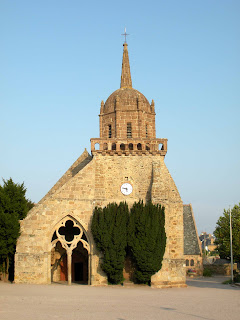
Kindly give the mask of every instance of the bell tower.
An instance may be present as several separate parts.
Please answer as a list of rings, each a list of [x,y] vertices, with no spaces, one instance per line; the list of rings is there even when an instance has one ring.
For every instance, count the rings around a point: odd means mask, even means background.
[[[131,77],[127,42],[123,46],[123,55],[120,88],[113,92],[105,102],[101,101],[100,116],[100,137],[91,139],[91,155],[85,150],[38,204],[32,208],[25,219],[21,221],[21,234],[17,243],[15,259],[15,283],[49,283],[62,280],[60,260],[65,251],[67,258],[63,265],[70,284],[72,279],[78,281],[75,275],[80,271],[79,262],[83,263],[84,276],[87,283],[95,286],[107,284],[107,277],[101,269],[101,256],[94,242],[91,230],[92,215],[95,207],[104,207],[111,203],[127,202],[129,208],[140,200],[144,202],[152,201],[153,204],[162,205],[165,209],[165,229],[167,237],[166,246],[161,269],[151,277],[151,286],[159,288],[164,287],[176,287],[185,286],[186,275],[184,253],[183,203],[177,188],[166,166],[164,159],[167,152],[167,139],[156,138],[155,125],[155,114],[154,101],[150,104],[144,95],[132,87],[132,81]],[[130,274],[125,266],[124,276],[126,280]],[[71,236],[67,240],[66,235]]]
[[[102,100],[101,105],[99,118],[100,122],[100,138],[95,138],[91,139],[91,151],[93,155],[101,153],[113,155],[114,153],[121,154],[123,153],[127,155],[133,153],[142,154],[140,153],[151,154],[159,154],[165,157],[167,150],[167,139],[160,139],[156,138],[155,121],[155,105],[152,99],[151,105],[144,95],[132,87],[132,83],[127,43],[123,43],[123,52],[120,88],[112,93],[108,98],[105,103]]]

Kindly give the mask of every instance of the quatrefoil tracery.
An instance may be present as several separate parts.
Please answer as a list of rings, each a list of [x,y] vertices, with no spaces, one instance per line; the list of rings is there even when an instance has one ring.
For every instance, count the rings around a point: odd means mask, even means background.
[[[66,236],[65,237],[66,242],[70,243],[71,242],[74,240],[75,235],[80,235],[81,231],[78,227],[74,227],[73,221],[71,220],[67,220],[65,224],[65,226],[63,226],[58,229],[58,233],[62,236]]]
[[[84,248],[89,252],[90,252],[90,247],[88,242],[81,238],[84,234],[83,229],[79,226],[77,225],[75,221],[69,219],[69,217],[68,217],[61,222],[60,226],[56,228],[56,234],[57,238],[56,239],[52,241],[52,247],[55,247],[56,244],[59,240],[64,248],[68,251],[72,251],[75,247],[76,248],[79,241],[82,242]]]

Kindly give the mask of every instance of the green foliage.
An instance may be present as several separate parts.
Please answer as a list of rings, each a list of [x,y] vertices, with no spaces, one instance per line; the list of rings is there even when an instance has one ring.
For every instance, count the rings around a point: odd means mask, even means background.
[[[217,224],[216,228],[214,232],[214,235],[216,238],[215,242],[218,246],[218,251],[221,258],[225,258],[226,259],[230,257],[230,211],[228,210],[224,210],[223,216],[221,216],[217,222]],[[232,240],[233,256],[233,260],[236,262],[240,261],[240,203],[239,205],[235,205],[233,209],[231,210],[232,220]]]
[[[230,284],[234,283],[232,284],[236,283],[240,283],[240,274],[238,273],[234,275],[233,280],[232,282],[232,279],[229,279],[221,283],[224,284]]]
[[[4,184],[0,188],[1,206],[3,207],[4,211],[4,212],[8,212],[9,214],[16,213],[18,217],[18,220],[22,220],[26,217],[27,213],[33,206],[34,205],[30,200],[26,199],[26,189],[24,185],[24,183],[20,184],[15,184],[11,178],[10,179],[6,181],[3,179]]]
[[[91,229],[97,248],[104,254],[103,262],[101,266],[103,271],[107,274],[109,283],[116,284],[122,282],[123,278],[123,274],[122,274],[126,252],[127,240],[127,227],[128,215],[128,207],[126,203],[120,203],[118,206],[115,202],[107,205],[107,207],[101,208],[96,207],[93,214]]]
[[[159,205],[154,205],[150,202],[144,205],[142,201],[137,202],[139,203],[135,203],[131,209],[128,227],[128,245],[136,267],[134,275],[136,283],[150,283],[151,279],[151,276],[161,269],[163,256],[165,251],[166,241],[164,208]]]
[[[223,281],[222,284],[232,284],[232,280],[230,279]]]
[[[203,272],[203,276],[206,277],[212,277],[213,273],[214,272],[210,269],[206,267],[204,267]]]
[[[235,274],[233,279],[234,283],[240,283],[240,273],[236,274]]]
[[[124,262],[126,255],[126,248],[134,262],[134,280],[138,283],[150,283],[152,275],[161,269],[163,256],[165,251],[166,241],[164,208],[158,205],[154,205],[150,202],[145,205],[140,201],[134,204],[129,214],[127,203],[120,203],[119,205],[112,203],[103,208],[96,207],[93,214],[91,229],[97,247],[103,254],[103,262],[101,266],[103,271],[107,274],[109,283],[120,283],[123,279],[123,272]]]
[[[20,234],[20,227],[19,220],[24,218],[29,210],[33,205],[33,203],[25,198],[26,189],[23,184],[15,184],[11,178],[7,181],[3,180],[3,186],[0,185],[0,268],[3,273],[8,273],[9,268],[13,262],[16,245],[16,241]]]

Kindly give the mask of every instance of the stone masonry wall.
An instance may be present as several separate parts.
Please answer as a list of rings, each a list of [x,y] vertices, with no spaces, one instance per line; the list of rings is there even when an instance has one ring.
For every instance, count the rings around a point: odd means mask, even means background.
[[[133,111],[115,111],[117,112],[101,115],[100,115],[102,123],[101,125],[102,129],[100,136],[103,138],[109,138],[109,125],[111,125],[112,134],[112,138],[122,138],[127,139],[127,123],[131,123],[132,133],[132,138],[140,138],[138,137],[144,138],[148,137],[149,138],[155,138],[155,114],[147,113],[140,111],[131,110]],[[145,129],[147,125],[147,130]]]
[[[111,202],[127,201],[129,207],[136,201],[142,200],[146,201],[152,199],[156,203],[161,203],[165,206],[167,243],[162,270],[152,277],[152,283],[155,287],[179,285],[183,285],[185,281],[185,271],[183,267],[183,241],[182,202],[176,187],[164,163],[164,157],[157,155],[121,155],[105,156],[98,154],[77,173],[31,210],[25,220],[21,221],[21,235],[18,241],[15,262],[15,283],[51,283],[51,241],[55,225],[68,215],[77,220],[82,226],[88,235],[91,241],[90,245],[91,249],[90,260],[91,269],[90,274],[92,285],[103,285],[107,283],[106,278],[100,267],[100,256],[95,247],[90,231],[91,217],[95,206],[104,206]],[[133,192],[128,196],[124,196],[119,189],[124,182],[130,182],[133,187]]]

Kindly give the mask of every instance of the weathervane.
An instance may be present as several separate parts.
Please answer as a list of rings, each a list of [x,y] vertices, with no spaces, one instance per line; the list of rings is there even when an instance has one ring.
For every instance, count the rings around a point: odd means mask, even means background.
[[[126,28],[125,26],[124,33],[125,34],[120,34],[124,36],[125,36],[125,43],[128,43],[126,41],[126,36],[128,35],[130,35],[126,33]]]

